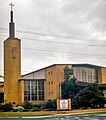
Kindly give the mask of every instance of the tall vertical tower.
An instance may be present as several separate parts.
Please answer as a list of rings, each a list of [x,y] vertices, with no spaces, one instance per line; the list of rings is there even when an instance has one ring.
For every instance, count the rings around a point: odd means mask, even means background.
[[[15,38],[15,25],[13,21],[13,12],[12,7],[15,6],[12,3],[8,5],[11,5],[10,17],[9,30],[9,36],[4,42],[4,102],[7,103],[12,103],[13,106],[17,105],[19,100],[18,99],[18,80],[20,79],[21,75],[21,40],[17,38]]]

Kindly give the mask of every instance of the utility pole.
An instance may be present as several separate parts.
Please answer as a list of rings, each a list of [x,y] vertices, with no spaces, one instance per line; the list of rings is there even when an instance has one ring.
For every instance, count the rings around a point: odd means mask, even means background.
[[[61,74],[60,72],[60,85],[59,83],[60,90],[59,88],[60,94],[60,100],[61,98],[61,77],[62,79]]]

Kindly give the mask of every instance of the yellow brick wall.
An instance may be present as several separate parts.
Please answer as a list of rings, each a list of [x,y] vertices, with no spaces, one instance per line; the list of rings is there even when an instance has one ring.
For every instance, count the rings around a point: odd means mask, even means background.
[[[11,39],[9,38],[5,40],[4,43],[4,102],[7,103],[11,103],[15,102],[14,106],[15,105],[18,104],[18,79],[20,79],[21,75],[21,52],[20,47],[21,49],[20,44],[21,46],[20,41],[18,38]]]
[[[106,83],[106,68],[102,68],[102,83]]]
[[[106,68],[101,68],[99,75],[100,83],[104,84],[105,82],[106,84]]]
[[[58,98],[59,99],[61,95],[61,90],[59,86],[59,85],[64,79],[64,69],[66,65],[60,65],[56,64],[58,65],[54,65],[50,67],[46,68],[46,72],[45,75],[46,73],[45,87],[45,99],[46,101],[50,99],[53,100],[53,99],[57,99]]]
[[[19,105],[22,105],[24,102],[24,80],[19,80],[18,83],[18,87],[19,99]]]

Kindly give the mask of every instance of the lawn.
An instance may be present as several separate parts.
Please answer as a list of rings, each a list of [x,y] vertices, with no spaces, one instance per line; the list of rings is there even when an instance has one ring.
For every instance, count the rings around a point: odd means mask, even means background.
[[[17,113],[19,112],[15,113],[5,113],[7,112],[0,114],[0,117],[5,117],[3,118],[8,117],[30,117],[43,116],[48,116],[53,115],[53,116],[57,114],[43,114],[29,113],[25,112],[27,113]],[[91,113],[93,112],[89,113],[80,113],[82,114],[79,113],[75,114],[71,113],[67,115],[79,115],[77,116],[82,115],[80,116],[85,115],[89,116],[90,114],[90,116],[93,115],[95,115],[99,114],[97,115],[102,114],[106,114],[106,112],[102,111],[104,112],[99,111],[97,112],[95,112]],[[59,115],[59,114],[58,113],[58,115]],[[60,113],[60,115],[61,115],[61,114]],[[64,115],[65,115],[65,114],[64,113]]]

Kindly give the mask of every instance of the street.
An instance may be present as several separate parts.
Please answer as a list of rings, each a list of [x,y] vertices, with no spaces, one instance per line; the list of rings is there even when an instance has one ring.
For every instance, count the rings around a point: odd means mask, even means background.
[[[38,118],[40,117],[36,117],[30,118],[32,117],[27,118],[29,117],[25,118],[26,117],[18,118],[0,118],[0,120],[106,120],[106,115],[104,116],[62,116],[48,117],[44,117]]]

